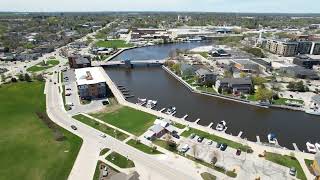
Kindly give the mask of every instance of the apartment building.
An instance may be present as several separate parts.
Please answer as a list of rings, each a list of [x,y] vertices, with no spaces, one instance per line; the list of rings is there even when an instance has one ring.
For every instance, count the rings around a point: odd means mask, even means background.
[[[91,99],[102,98],[106,97],[107,93],[107,86],[104,78],[99,67],[91,67],[87,68],[75,69],[76,81],[78,89],[78,93],[81,99]]]
[[[88,56],[72,55],[74,56],[69,56],[68,59],[70,68],[81,68],[90,67],[91,65],[91,58]]]

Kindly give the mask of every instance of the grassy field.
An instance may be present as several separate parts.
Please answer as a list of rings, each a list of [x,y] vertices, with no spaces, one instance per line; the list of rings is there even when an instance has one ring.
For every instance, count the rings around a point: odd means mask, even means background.
[[[44,64],[41,62],[33,66],[28,68],[27,71],[30,72],[37,72],[45,70],[53,67],[59,64],[59,60],[53,59],[49,60],[47,60],[46,63],[46,65],[42,65]]]
[[[107,153],[110,149],[108,148],[103,149],[101,150],[99,155],[102,156]]]
[[[191,127],[189,131],[185,131],[180,135],[184,137],[189,137],[190,135],[194,133],[195,134],[201,136],[205,138],[210,139],[216,142],[223,143],[224,143],[233,148],[237,149],[241,149],[241,150],[246,152],[250,149],[252,149],[248,146],[246,146],[236,142],[226,139],[223,138],[212,134],[192,128]]]
[[[39,119],[35,113],[37,111],[45,111],[45,97],[43,93],[44,87],[44,83],[38,82],[23,82],[4,85],[0,88],[0,125],[1,129],[0,134],[1,138],[0,145],[0,179],[13,179],[36,180],[41,180],[45,179],[50,180],[60,180],[67,179],[82,143],[81,139],[62,129],[61,130],[66,138],[64,141],[56,141],[51,130]]]
[[[90,114],[93,116],[110,124],[126,131],[138,136],[142,135],[149,127],[153,125],[153,123],[156,118],[156,117],[150,114],[127,107],[122,107],[110,112],[104,112],[106,113],[101,112],[96,114]]]
[[[94,120],[83,115],[80,114],[72,117],[82,122],[83,123],[88,125],[94,128],[111,136],[117,139],[122,141],[129,137],[129,136],[108,126],[104,124],[102,124]]]
[[[139,150],[148,154],[163,154],[157,150],[153,149],[153,148],[141,143],[131,139],[131,140],[128,141],[127,144]]]
[[[174,126],[180,129],[184,129],[186,126],[182,124],[174,122],[173,126]]]
[[[217,93],[216,90],[211,87],[200,86],[196,88],[198,89],[196,90],[199,90],[203,92],[213,93]]]
[[[113,152],[107,156],[106,159],[107,160],[111,162],[117,166],[121,168],[130,168],[135,167],[134,162],[130,160],[123,156],[115,152]]]
[[[130,47],[134,46],[131,44],[127,44],[125,41],[121,40],[109,40],[107,41],[98,41],[96,44],[96,46],[100,47],[113,48],[124,48]]]
[[[298,160],[294,157],[289,156],[285,155],[285,156],[278,154],[267,152],[265,154],[265,159],[271,161],[280,165],[288,167],[288,168],[295,167],[297,171],[297,177],[298,179],[307,180],[307,179],[303,170]]]
[[[272,102],[273,104],[278,105],[286,105],[286,101],[288,100],[294,102],[301,103],[299,104],[304,104],[304,101],[302,100],[294,99],[280,98],[276,100],[273,100]]]
[[[216,180],[216,176],[213,175],[207,172],[203,172],[202,174],[201,172],[201,176],[203,180]]]

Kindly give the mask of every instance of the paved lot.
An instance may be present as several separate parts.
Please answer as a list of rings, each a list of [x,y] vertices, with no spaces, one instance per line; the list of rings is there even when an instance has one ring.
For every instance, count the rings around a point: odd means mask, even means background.
[[[212,145],[208,145],[209,140],[205,139],[201,143],[197,142],[198,135],[194,139],[187,138],[183,138],[179,141],[180,145],[178,149],[182,147],[183,145],[188,144],[190,148],[186,154],[191,156],[195,156],[207,162],[211,162],[212,157],[217,157],[217,161],[216,165],[223,167],[228,170],[232,170],[235,169],[238,175],[237,176],[238,179],[254,179],[258,177],[265,179],[278,179],[276,180],[284,179],[288,179],[293,178],[289,174],[289,168],[284,167],[258,157],[255,155],[242,152],[240,156],[235,155],[237,150],[229,147],[224,151],[222,151],[218,148],[216,148],[217,143],[213,141]]]

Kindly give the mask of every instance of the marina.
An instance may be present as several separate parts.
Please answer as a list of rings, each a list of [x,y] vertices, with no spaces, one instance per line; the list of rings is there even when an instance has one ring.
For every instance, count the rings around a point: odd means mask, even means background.
[[[195,119],[201,118],[200,125],[207,126],[212,122],[216,124],[225,118],[232,125],[227,128],[226,133],[237,135],[242,130],[242,137],[255,142],[264,142],[268,143],[267,135],[271,132],[276,133],[279,141],[279,145],[291,149],[295,149],[292,144],[295,143],[301,151],[307,151],[306,141],[319,142],[320,138],[316,132],[319,132],[320,121],[317,116],[309,115],[303,112],[273,108],[263,108],[235,102],[231,102],[223,99],[193,93],[182,84],[160,67],[143,67],[126,70],[119,68],[106,68],[106,71],[113,81],[131,89],[129,90],[138,97],[145,97],[158,100],[157,107],[153,108],[157,110],[174,105],[178,110],[175,115],[177,117],[183,117],[185,120],[194,122]],[[161,59],[165,58],[163,54],[159,55],[158,50],[164,53],[168,53],[175,48],[172,44],[169,46],[162,45],[158,47],[154,46],[139,48],[126,51],[115,59],[130,57],[140,59]],[[186,46],[183,48],[194,47],[193,43],[184,43],[182,44],[177,44],[179,47]],[[136,103],[137,98],[129,98],[128,101]],[[150,54],[150,51],[157,51],[155,52]],[[199,46],[202,43],[195,43]],[[290,128],[286,127],[290,124]],[[189,115],[184,117],[187,114]]]

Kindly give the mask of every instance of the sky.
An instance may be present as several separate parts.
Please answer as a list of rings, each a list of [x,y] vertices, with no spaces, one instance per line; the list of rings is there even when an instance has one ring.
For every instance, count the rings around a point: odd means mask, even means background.
[[[181,11],[204,12],[243,12],[266,13],[320,13],[320,0],[0,0],[0,11],[38,12],[55,12],[68,11],[75,12],[86,11]]]

